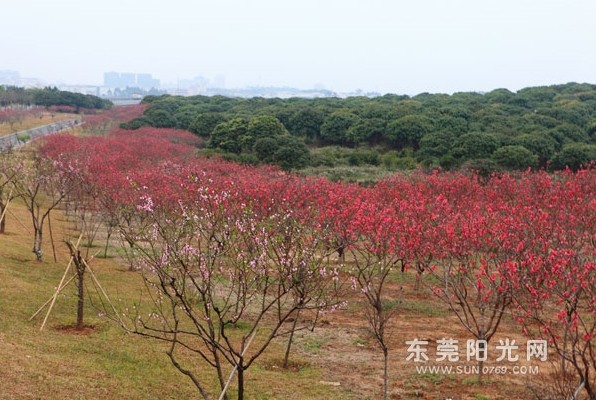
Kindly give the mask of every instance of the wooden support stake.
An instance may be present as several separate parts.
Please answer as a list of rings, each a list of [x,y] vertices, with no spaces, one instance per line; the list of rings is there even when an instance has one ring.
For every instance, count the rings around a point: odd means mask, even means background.
[[[230,384],[237,369],[237,365],[235,365],[222,391],[222,392],[219,397],[218,400],[222,400]],[[243,350],[240,356],[244,356],[245,353],[252,342],[256,334],[256,330],[255,330],[249,340],[246,346]]]
[[[13,188],[12,187],[8,197],[7,202],[2,213],[2,215],[0,215],[0,225],[4,218],[6,213],[8,209],[8,206],[10,203],[13,190]]]
[[[83,263],[84,263],[92,278],[95,283],[100,290],[101,293],[110,305],[114,313],[122,327],[126,330],[125,331],[129,332],[121,318],[117,310],[111,301],[107,293],[99,282],[95,275],[93,271],[86,261],[83,258]]]
[[[45,326],[46,323],[52,310],[58,295],[59,291],[57,289],[52,299],[50,306],[42,324],[40,328],[41,332]],[[63,275],[59,285],[58,288],[60,288],[63,284],[65,278],[71,266],[73,261],[73,257],[71,256],[67,267]],[[81,234],[78,239],[76,247],[78,247],[80,243],[81,237],[82,239],[82,234]]]
[[[51,303],[45,317],[43,322],[40,328],[40,331],[42,331],[46,323],[60,291],[67,274],[70,269],[71,265],[72,265],[73,257],[71,257],[69,262],[65,270],[61,280],[58,286],[58,288],[54,294],[51,299]],[[74,274],[73,277],[74,279]]]
[[[52,296],[29,318],[29,321],[32,321],[47,305],[51,302],[54,297],[55,296]],[[75,276],[76,275],[72,275],[66,283],[57,289],[58,293],[58,294],[65,288],[74,280]]]
[[[31,232],[27,226],[22,223],[22,222],[12,211],[8,210],[8,211],[21,225],[26,230],[28,234],[31,234]]]

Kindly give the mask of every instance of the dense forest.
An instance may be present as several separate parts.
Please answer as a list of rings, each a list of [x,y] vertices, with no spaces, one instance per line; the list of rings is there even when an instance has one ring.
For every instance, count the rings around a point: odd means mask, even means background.
[[[47,87],[42,89],[34,88],[29,89],[11,86],[0,86],[0,107],[4,107],[16,104],[21,105],[33,105],[47,107],[47,108],[60,106],[71,107],[73,112],[78,112],[82,109],[106,109],[112,106],[112,102],[100,98],[96,96],[82,94],[59,90],[53,86],[53,88]]]
[[[206,139],[207,152],[222,153],[226,158],[247,163],[276,163],[287,169],[323,166],[332,167],[342,163],[349,165],[378,165],[394,170],[418,167],[451,169],[465,168],[488,172],[497,170],[534,168],[561,169],[568,165],[572,169],[596,159],[596,85],[570,83],[562,85],[524,88],[514,93],[506,89],[497,89],[487,93],[464,92],[450,95],[424,93],[413,96],[389,94],[373,98],[364,97],[303,99],[255,98],[248,99],[213,96],[176,97],[172,96],[146,97],[143,102],[148,106],[143,116],[123,125],[128,130],[147,125],[163,128],[176,128],[188,130]]]

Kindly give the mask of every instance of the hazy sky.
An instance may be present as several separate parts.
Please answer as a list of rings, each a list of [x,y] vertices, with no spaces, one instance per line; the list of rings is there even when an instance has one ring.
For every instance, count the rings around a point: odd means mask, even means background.
[[[319,85],[338,91],[362,90],[408,94],[427,92],[485,91],[503,87],[515,90],[523,87],[571,82],[596,83],[596,0],[273,0],[0,0],[0,70],[17,70],[23,76],[63,82],[101,84],[106,71],[151,73],[164,83],[201,75],[209,78],[225,74],[226,86],[269,85],[309,88]]]

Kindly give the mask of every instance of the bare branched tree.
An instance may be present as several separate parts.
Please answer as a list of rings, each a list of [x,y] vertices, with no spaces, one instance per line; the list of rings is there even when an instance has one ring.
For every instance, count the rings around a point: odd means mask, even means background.
[[[306,226],[289,210],[282,210],[263,216],[251,209],[250,205],[226,201],[225,196],[205,190],[192,205],[182,205],[166,210],[154,204],[150,196],[143,196],[139,211],[145,224],[124,231],[128,240],[132,241],[144,265],[143,272],[147,287],[152,295],[152,311],[149,319],[141,313],[133,313],[131,332],[169,342],[168,355],[176,368],[190,378],[203,398],[207,398],[212,390],[187,361],[192,355],[214,369],[221,391],[227,387],[225,364],[236,372],[237,398],[243,400],[245,391],[245,372],[263,353],[275,338],[292,334],[286,321],[302,312],[318,312],[338,307],[339,271],[328,266],[321,233]]]

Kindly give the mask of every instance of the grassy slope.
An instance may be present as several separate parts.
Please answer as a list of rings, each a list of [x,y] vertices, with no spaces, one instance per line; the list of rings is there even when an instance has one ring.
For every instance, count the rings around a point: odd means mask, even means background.
[[[108,399],[115,398],[138,399],[171,399],[198,398],[189,380],[176,371],[165,354],[165,344],[125,333],[122,329],[106,319],[98,316],[98,311],[87,304],[86,324],[95,325],[95,331],[86,335],[75,335],[56,328],[74,323],[76,306],[75,287],[73,283],[60,295],[45,329],[38,331],[46,311],[29,323],[28,318],[52,295],[64,271],[68,258],[63,240],[74,234],[65,220],[57,215],[51,221],[57,251],[58,263],[53,261],[49,235],[46,228],[45,263],[36,263],[31,250],[29,221],[25,208],[19,204],[13,204],[8,215],[7,234],[0,236],[0,377],[0,399]],[[277,398],[295,398],[297,392],[302,399],[347,398],[347,393],[342,389],[319,384],[321,371],[315,368],[308,367],[296,372],[289,372],[263,367],[271,360],[272,354],[264,354],[262,362],[247,372],[248,398],[260,399]],[[128,271],[114,259],[93,259],[91,265],[102,284],[115,300],[119,300],[123,308],[138,299],[143,286],[139,274]],[[208,377],[206,370],[200,377]]]
[[[64,120],[68,120],[73,119],[80,118],[80,115],[72,114],[56,113],[53,118],[50,114],[45,114],[41,117],[31,117],[27,118],[20,122],[15,123],[11,130],[10,124],[6,123],[0,123],[0,136],[3,136],[37,127]]]

